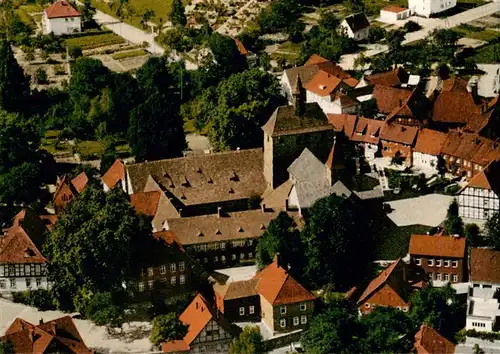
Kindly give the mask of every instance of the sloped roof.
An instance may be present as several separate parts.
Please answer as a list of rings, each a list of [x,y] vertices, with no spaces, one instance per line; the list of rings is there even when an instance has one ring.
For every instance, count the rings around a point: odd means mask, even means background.
[[[263,199],[261,203],[263,205],[267,208],[277,208],[283,210],[286,208],[286,202],[293,186],[292,180],[287,180],[279,186],[273,190],[263,196]]]
[[[151,216],[155,216],[157,212],[158,208],[159,201],[162,194],[162,191],[151,191],[147,192],[141,192],[135,193],[130,195],[130,200],[131,204],[135,209],[137,213],[139,213]]]
[[[201,294],[197,294],[193,300],[179,317],[179,320],[189,327],[187,333],[182,340],[176,340],[162,343],[162,352],[169,352],[186,351],[190,349],[191,343],[195,340],[210,321],[214,320],[230,334],[236,336],[237,334],[235,330],[222,314],[217,312],[205,298]]]
[[[331,95],[339,86],[341,84],[342,80],[337,77],[330,74],[324,71],[318,71],[316,75],[306,84],[304,86],[305,89],[318,95],[323,97]]]
[[[236,38],[233,38],[233,40],[234,40],[238,50],[240,54],[244,56],[248,55],[248,51],[245,47],[241,41]]]
[[[496,160],[493,161],[485,168],[481,172],[477,174],[471,179],[467,185],[467,187],[481,188],[494,191],[496,193],[500,193],[500,162]]]
[[[328,62],[329,60],[320,56],[321,55],[314,54],[305,62],[304,66],[308,66],[315,65],[322,63]]]
[[[356,125],[354,133],[352,135],[351,140],[358,142],[363,142],[373,144],[378,144],[380,139],[380,135],[382,130],[385,125],[384,121],[377,120],[369,118],[360,117]]]
[[[102,177],[102,180],[105,185],[110,189],[114,188],[114,187],[120,180],[124,180],[125,178],[126,171],[125,170],[125,166],[121,160],[117,159]]]
[[[182,245],[175,235],[172,231],[164,230],[156,232],[152,234],[154,238],[163,242],[167,245],[169,246],[173,246],[177,247],[180,251],[184,252],[184,247],[183,249]]]
[[[305,148],[297,159],[289,166],[287,170],[292,177],[296,180],[300,182],[306,181],[313,182],[323,182],[326,177],[326,166],[307,148]]]
[[[274,261],[254,276],[254,279],[260,279],[257,288],[258,293],[262,295],[272,306],[289,304],[307,301],[312,301],[316,299],[316,297],[295,280],[286,270],[279,266],[277,257],[275,257]]]
[[[418,354],[451,354],[455,353],[455,345],[444,337],[439,334],[436,330],[423,324],[420,329],[415,335],[415,341],[414,348]]]
[[[484,166],[488,165],[492,161],[498,159],[500,156],[500,144],[492,140],[484,138],[476,134],[454,130],[448,130],[447,137],[441,149],[441,153],[459,158]]]
[[[214,153],[140,163],[128,165],[127,170],[134,193],[144,191],[150,176],[160,185],[161,189],[167,192],[167,196],[173,198],[176,206],[187,205],[194,205],[249,198],[254,195],[262,195],[267,186],[263,173],[263,149],[250,149],[246,150],[237,150],[219,153]]]
[[[384,72],[374,74],[366,76],[364,79],[373,85],[380,86],[391,87],[395,87],[408,82],[409,76],[408,72],[401,67],[396,68],[396,69]]]
[[[411,94],[402,104],[395,107],[390,113],[387,117],[386,122],[396,117],[403,117],[418,118],[423,119],[427,118],[427,113],[430,106],[430,101],[422,94],[420,90],[414,89]]]
[[[500,251],[496,251],[491,249],[483,248],[471,248],[470,273],[472,282],[483,282],[495,284],[500,284]]]
[[[23,228],[14,226],[7,230],[6,236],[0,237],[0,263],[7,264],[44,263],[48,262],[46,259],[41,253]]]
[[[369,22],[366,16],[362,13],[358,13],[346,17],[345,20],[346,22],[353,32],[357,32],[366,28],[370,26]]]
[[[407,100],[412,95],[412,91],[405,89],[397,88],[376,84],[374,87],[372,94],[372,98],[375,99],[379,112],[385,114],[389,114],[399,107],[402,107]]]
[[[87,184],[89,180],[85,172],[82,172],[79,174],[74,178],[71,181],[72,184],[79,194],[80,193],[81,193]]]
[[[471,93],[465,90],[454,90],[450,91],[442,91],[438,96],[434,103],[432,115],[432,120],[435,122],[461,124],[467,124],[471,117],[477,117],[480,113],[480,107],[477,106]]]
[[[383,286],[386,284],[389,278],[394,271],[400,266],[402,262],[401,258],[400,258],[383,271],[374,279],[370,282],[361,295],[357,301],[358,304],[362,302],[371,296]],[[392,286],[392,284],[387,284],[397,293],[399,293],[397,289]]]
[[[395,13],[399,13],[409,10],[406,8],[401,7],[397,6],[393,6],[391,5],[383,8],[382,11],[386,11]]]
[[[82,15],[66,1],[62,0],[54,3],[45,9],[46,14],[49,19],[56,18],[60,18],[79,17]]]
[[[444,257],[462,258],[465,257],[466,241],[466,237],[439,236],[423,235],[411,235],[409,249],[409,254],[414,255],[422,255]]]
[[[230,282],[223,285],[219,285],[218,282],[214,287],[215,291],[221,295],[224,300],[230,300],[247,297],[258,295],[257,286],[260,280],[255,278],[251,278],[253,279]]]
[[[327,130],[334,130],[333,126],[329,123],[327,117],[316,101],[310,103],[305,103],[303,115],[297,115],[295,107],[291,105],[278,107],[267,122],[262,128],[268,135],[273,136],[288,135]]]
[[[407,145],[413,145],[418,133],[418,128],[414,126],[406,126],[398,124],[385,124],[382,129],[380,135],[380,139]]]
[[[31,353],[36,354],[45,353],[52,342],[58,350],[67,353],[88,354],[92,353],[86,346],[71,317],[65,316],[48,322],[44,322],[36,326],[24,320],[17,318],[6,331],[6,335],[0,338],[3,341],[10,340],[14,346],[15,353]]]
[[[343,132],[349,139],[352,136],[357,122],[357,116],[349,114],[327,114],[328,121],[334,126],[336,132]]]
[[[418,134],[414,149],[414,151],[422,153],[436,156],[440,154],[442,146],[446,139],[446,134],[432,129],[425,128],[420,130]]]

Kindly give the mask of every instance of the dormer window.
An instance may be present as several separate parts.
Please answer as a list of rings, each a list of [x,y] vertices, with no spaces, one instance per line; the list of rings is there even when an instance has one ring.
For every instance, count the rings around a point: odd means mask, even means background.
[[[181,185],[185,187],[189,187],[191,186],[189,182],[185,176],[183,179],[183,181]]]
[[[233,175],[230,178],[231,181],[237,182],[239,181],[239,177],[237,175],[235,171],[233,171]]]
[[[319,88],[322,90],[324,90],[328,87],[325,85],[319,85]]]
[[[200,230],[197,234],[198,237],[203,237],[204,235]]]
[[[210,184],[213,184],[213,181],[210,177],[207,182]]]

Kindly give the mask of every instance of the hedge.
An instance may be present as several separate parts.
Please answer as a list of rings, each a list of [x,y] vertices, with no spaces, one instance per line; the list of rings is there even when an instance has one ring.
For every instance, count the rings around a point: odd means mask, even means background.
[[[143,49],[141,49],[137,50],[124,52],[120,52],[112,55],[112,57],[114,60],[118,60],[123,59],[147,55],[148,53],[147,51]]]
[[[456,339],[458,343],[462,343],[466,341],[466,337],[478,338],[484,340],[490,341],[492,342],[496,340],[500,340],[500,332],[485,332],[473,330],[465,330],[463,329],[456,334]]]
[[[67,39],[65,42],[68,47],[79,47],[83,50],[95,49],[100,47],[113,45],[117,44],[121,44],[125,42],[123,38],[113,33],[106,33],[108,34],[103,34],[87,36],[80,37]]]

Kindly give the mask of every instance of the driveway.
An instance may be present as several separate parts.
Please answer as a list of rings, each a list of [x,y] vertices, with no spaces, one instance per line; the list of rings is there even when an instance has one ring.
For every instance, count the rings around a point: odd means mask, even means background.
[[[389,202],[387,203],[392,207],[392,212],[386,215],[398,226],[422,225],[426,226],[435,227],[441,224],[446,218],[448,208],[454,197],[440,194],[431,194],[420,197],[405,199]]]

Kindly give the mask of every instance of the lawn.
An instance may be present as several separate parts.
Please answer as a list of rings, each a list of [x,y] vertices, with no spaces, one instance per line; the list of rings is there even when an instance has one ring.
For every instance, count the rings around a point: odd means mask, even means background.
[[[124,22],[132,25],[143,30],[141,23],[140,24],[141,15],[146,10],[154,10],[155,15],[150,21],[156,24],[160,24],[161,20],[165,23],[167,21],[171,11],[172,5],[172,0],[128,0],[127,5],[133,10],[131,15],[123,19]],[[116,11],[115,9],[111,9],[106,3],[101,0],[92,0],[93,5],[98,9],[105,13],[117,18]]]
[[[79,47],[83,50],[86,50],[98,48],[106,46],[124,43],[125,41],[123,38],[113,33],[103,33],[105,34],[100,34],[70,38],[65,40],[65,44],[69,47]]]
[[[18,7],[15,11],[15,12],[25,24],[33,28],[36,28],[35,20],[33,18],[30,14],[31,13],[36,13],[41,12],[43,11],[43,7],[39,5],[34,4],[31,4],[27,5],[22,5]]]
[[[112,55],[112,57],[114,60],[118,60],[135,57],[148,55],[148,53],[147,51],[143,49],[138,49],[140,50],[129,51],[123,52],[119,52]]]
[[[486,41],[488,42],[498,38],[500,38],[500,32],[490,29],[484,29],[480,27],[477,27],[465,24],[463,24],[453,29],[453,31],[457,32],[460,36],[474,39]]]
[[[474,56],[476,63],[486,63],[496,64],[500,62],[500,43],[493,43],[495,44],[490,44],[483,47],[477,50],[477,52]]]

